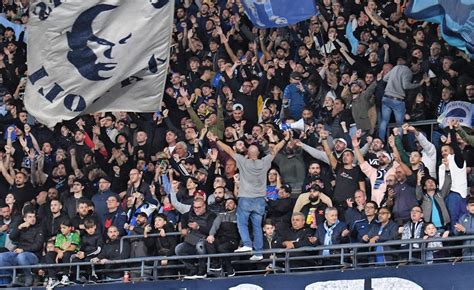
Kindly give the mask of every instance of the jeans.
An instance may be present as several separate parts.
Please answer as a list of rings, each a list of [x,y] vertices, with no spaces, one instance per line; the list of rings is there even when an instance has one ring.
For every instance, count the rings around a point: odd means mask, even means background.
[[[254,240],[253,247],[257,252],[263,250],[263,242],[262,221],[265,210],[266,202],[264,197],[253,198],[243,197],[239,197],[237,211],[237,224],[240,235],[244,246],[252,247],[252,242],[250,238],[248,223],[249,223],[249,217],[252,224],[253,232],[253,236]]]
[[[395,118],[397,124],[401,124],[403,123],[406,110],[404,101],[391,99],[384,96],[382,100],[381,117],[379,127],[379,136],[382,140],[386,140],[385,139],[387,128],[388,123],[389,123],[392,111],[394,112]]]
[[[0,253],[0,266],[17,266],[34,265],[38,263],[38,257],[34,253],[28,252],[17,253],[11,252]],[[0,285],[6,285],[10,283],[11,279],[12,271],[8,270],[1,270],[0,275],[10,275],[10,277],[0,277]],[[27,268],[23,270],[25,276],[31,276],[31,269]]]

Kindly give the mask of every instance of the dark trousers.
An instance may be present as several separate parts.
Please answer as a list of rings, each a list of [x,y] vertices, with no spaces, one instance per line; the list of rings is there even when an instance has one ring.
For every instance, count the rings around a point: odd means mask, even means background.
[[[211,244],[206,241],[205,243],[205,247],[207,254],[226,253],[231,253],[236,249],[238,248],[238,241],[233,240],[221,239],[217,239]],[[211,264],[215,265],[218,264],[222,265],[227,272],[232,271],[232,268],[231,263],[232,259],[230,258],[222,258],[218,260],[220,261],[212,261],[211,259]]]
[[[198,255],[196,254],[202,255],[206,254],[206,250],[204,244],[205,244],[204,240],[200,240],[195,246],[187,242],[184,242],[177,245],[175,249],[176,255],[180,256],[193,255]],[[198,259],[198,272],[202,274],[206,273],[206,259]],[[190,272],[195,272],[196,268],[193,262],[188,259],[183,261],[183,263]]]
[[[63,273],[69,275],[71,271],[71,267],[53,267],[51,268],[47,268],[48,277],[55,278],[58,272],[65,272]],[[66,263],[71,263],[74,256],[72,256],[76,253],[72,251],[65,251],[61,260],[61,262]],[[56,259],[57,253],[55,252],[48,252],[45,257],[45,263],[50,264],[54,264],[56,263]]]

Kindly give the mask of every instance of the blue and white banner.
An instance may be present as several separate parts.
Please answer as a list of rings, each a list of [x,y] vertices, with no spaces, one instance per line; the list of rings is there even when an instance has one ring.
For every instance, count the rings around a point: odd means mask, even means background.
[[[26,88],[25,101],[26,108],[36,119],[50,127],[63,120],[68,120],[82,114],[105,111],[156,112],[160,107],[168,68],[169,50],[174,11],[174,1],[170,0],[53,0],[32,0],[29,24],[28,59],[29,81]]]
[[[447,119],[453,119],[458,120],[461,125],[467,127],[472,127],[474,120],[474,105],[468,102],[460,101],[454,101],[447,104],[444,109],[443,113],[438,117],[438,122],[442,128],[447,127]]]
[[[319,14],[314,0],[291,0],[293,1],[285,0],[242,0],[242,1],[246,14],[255,26],[262,28],[278,27],[282,27],[298,23],[311,17]]]
[[[454,46],[464,51],[469,54],[472,59],[474,56],[474,0],[411,0],[405,12],[407,16],[414,19],[427,21],[440,24],[442,36],[451,46]]]

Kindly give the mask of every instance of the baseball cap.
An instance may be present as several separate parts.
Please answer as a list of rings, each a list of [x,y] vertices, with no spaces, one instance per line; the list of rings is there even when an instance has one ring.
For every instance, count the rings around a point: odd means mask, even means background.
[[[233,105],[233,109],[234,111],[237,110],[243,110],[244,108],[242,104],[238,103],[237,103]]]
[[[337,138],[333,140],[333,144],[335,145],[337,141],[339,141],[343,143],[347,146],[348,145],[346,140],[343,138]]]
[[[301,80],[302,78],[302,77],[301,73],[297,72],[293,72],[290,74],[290,78],[297,80]]]

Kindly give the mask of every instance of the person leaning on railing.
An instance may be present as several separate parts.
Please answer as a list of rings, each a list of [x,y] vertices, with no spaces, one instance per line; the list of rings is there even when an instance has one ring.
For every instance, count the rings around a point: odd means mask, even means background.
[[[175,254],[175,249],[178,242],[177,236],[173,235],[168,235],[168,233],[176,232],[174,226],[171,222],[169,222],[166,215],[162,213],[158,213],[154,218],[153,223],[145,227],[144,235],[145,239],[145,243],[148,250],[148,254],[151,256],[171,256]],[[165,269],[160,272],[160,276],[162,275],[166,276],[172,274],[172,270]],[[168,260],[161,260],[160,265],[164,267],[169,264]],[[150,234],[159,234],[159,236],[148,237]]]
[[[120,237],[118,228],[114,224],[107,228],[107,240],[102,249],[99,255],[91,260],[92,263],[106,266],[99,266],[99,267],[109,271],[106,272],[102,278],[106,279],[110,278],[115,279],[122,277],[123,272],[118,272],[112,270],[122,267],[123,265],[118,264],[105,264],[112,260],[120,260],[129,258],[130,252],[130,245],[128,240],[124,240],[122,250],[120,244]]]

